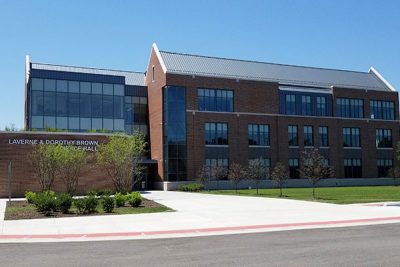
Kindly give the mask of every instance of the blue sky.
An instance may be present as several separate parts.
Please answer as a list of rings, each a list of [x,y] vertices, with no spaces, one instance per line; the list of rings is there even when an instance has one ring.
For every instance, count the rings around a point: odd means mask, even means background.
[[[254,1],[250,0],[236,1],[199,0],[195,1],[122,1],[88,0],[44,1],[0,0],[0,129],[13,122],[19,128],[23,127],[24,105],[24,56],[29,53],[32,62],[37,62],[139,71],[145,71],[152,43],[156,42],[161,50],[280,63],[366,71],[373,65],[395,88],[400,89],[400,1],[350,0],[302,0]]]

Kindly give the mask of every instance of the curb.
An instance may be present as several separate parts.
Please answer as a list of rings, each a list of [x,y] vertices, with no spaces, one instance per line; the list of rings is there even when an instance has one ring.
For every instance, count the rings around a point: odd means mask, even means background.
[[[395,217],[372,218],[362,219],[343,220],[331,221],[304,222],[294,223],[269,224],[261,225],[236,226],[224,227],[207,228],[189,229],[165,230],[156,231],[136,232],[126,232],[104,233],[88,233],[66,234],[4,234],[0,235],[0,241],[4,241],[14,239],[55,239],[67,239],[71,238],[75,239],[106,238],[113,238],[147,236],[164,236],[176,234],[183,235],[207,233],[211,233],[235,231],[266,230],[270,229],[285,228],[301,227],[318,226],[327,226],[360,223],[374,223],[381,222],[400,221],[400,216]]]

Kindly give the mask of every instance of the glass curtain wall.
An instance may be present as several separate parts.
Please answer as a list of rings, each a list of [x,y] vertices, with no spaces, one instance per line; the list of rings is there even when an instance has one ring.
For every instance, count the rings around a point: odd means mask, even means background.
[[[186,163],[186,114],[185,87],[165,86],[163,93],[163,101],[164,147],[164,179],[170,181],[181,181],[187,179],[186,174],[187,170]]]

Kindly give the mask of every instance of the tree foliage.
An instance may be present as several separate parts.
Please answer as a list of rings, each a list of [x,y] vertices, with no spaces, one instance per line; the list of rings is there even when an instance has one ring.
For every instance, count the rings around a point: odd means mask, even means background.
[[[206,165],[204,165],[198,170],[197,175],[197,180],[204,186],[210,182],[211,178],[211,167]]]
[[[247,168],[247,174],[248,178],[255,181],[256,185],[257,194],[258,194],[260,181],[267,178],[269,174],[269,168],[263,164],[262,158],[258,158],[260,159],[254,159],[249,161],[249,164]]]
[[[30,155],[30,161],[33,168],[34,173],[39,183],[42,192],[50,190],[53,184],[55,178],[60,166],[60,151],[58,147],[62,145],[51,145],[39,144],[34,147]]]
[[[232,163],[229,168],[228,174],[228,178],[234,183],[236,194],[237,192],[237,191],[239,183],[245,179],[247,174],[245,168],[241,165],[237,163]]]
[[[98,164],[105,168],[115,187],[116,191],[121,192],[127,192],[131,190],[135,182],[141,179],[144,169],[140,164],[146,145],[144,135],[137,131],[133,135],[117,134],[111,136],[109,142],[104,144],[99,145],[98,151],[96,155]]]
[[[66,189],[66,192],[72,195],[75,194],[78,185],[78,181],[80,174],[81,168],[85,165],[87,160],[88,154],[87,152],[76,147],[70,146],[57,146],[56,148],[58,151],[59,168],[58,169],[57,176],[60,177],[64,184]]]
[[[320,154],[318,148],[313,149],[304,151],[302,153],[301,159],[300,174],[303,178],[307,178],[311,184],[313,189],[312,195],[315,199],[315,188],[318,182],[323,178],[330,178],[333,174],[333,168],[327,164],[325,158]]]
[[[289,177],[289,172],[287,168],[282,162],[278,162],[275,166],[271,174],[271,177],[277,185],[277,186],[280,190],[279,198],[283,196],[282,191],[282,189]]]

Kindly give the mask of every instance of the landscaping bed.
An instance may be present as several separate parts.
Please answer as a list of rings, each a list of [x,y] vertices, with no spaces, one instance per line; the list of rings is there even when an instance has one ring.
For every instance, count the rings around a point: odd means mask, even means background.
[[[338,204],[368,203],[377,202],[383,202],[400,201],[400,186],[364,186],[360,187],[324,187],[316,188],[316,198],[312,199],[312,188],[283,188],[283,198],[298,200],[317,201]],[[255,189],[248,190],[247,188],[243,190],[237,190],[237,194],[234,190],[220,190],[202,191],[205,193],[227,195],[249,196],[260,197],[278,197],[279,193],[279,189],[259,189],[259,193],[258,195]]]
[[[122,207],[115,207],[112,213],[105,213],[100,203],[96,206],[96,211],[92,213],[78,213],[78,211],[74,204],[73,204],[68,213],[63,213],[60,211],[54,211],[51,215],[47,215],[42,212],[37,211],[34,204],[30,204],[26,201],[12,201],[11,206],[8,201],[5,214],[5,220],[37,219],[44,218],[50,218],[73,217],[87,216],[110,215],[133,214],[146,213],[163,212],[174,211],[167,207],[149,199],[143,198],[141,204],[137,207],[133,207],[127,204]]]

